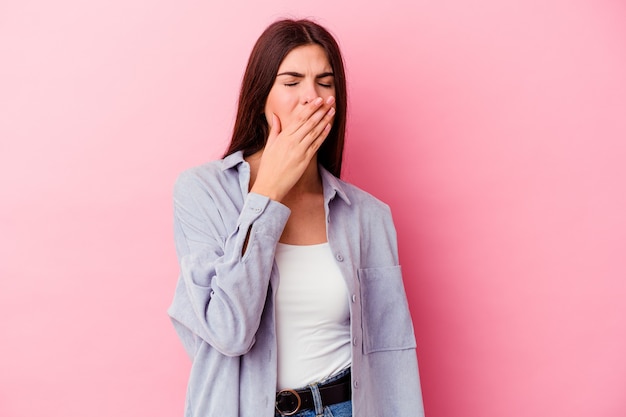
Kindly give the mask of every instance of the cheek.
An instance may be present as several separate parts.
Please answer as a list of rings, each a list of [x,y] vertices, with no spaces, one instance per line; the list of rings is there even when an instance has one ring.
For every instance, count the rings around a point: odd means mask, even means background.
[[[268,97],[265,107],[265,111],[268,121],[271,121],[271,113],[275,114],[282,120],[288,119],[288,116],[292,114],[298,103],[298,99],[293,94],[283,93],[272,91]]]

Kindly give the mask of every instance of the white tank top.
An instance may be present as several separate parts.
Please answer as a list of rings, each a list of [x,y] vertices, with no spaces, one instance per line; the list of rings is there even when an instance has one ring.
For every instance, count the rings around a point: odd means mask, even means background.
[[[299,388],[328,377],[351,364],[349,297],[347,286],[335,261],[328,243],[301,246],[278,243],[275,257],[280,278],[276,296],[276,326],[278,350],[278,372],[277,389]]]

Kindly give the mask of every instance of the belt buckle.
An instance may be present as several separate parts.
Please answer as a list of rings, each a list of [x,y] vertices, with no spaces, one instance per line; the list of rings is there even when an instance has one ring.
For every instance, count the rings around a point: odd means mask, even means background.
[[[283,389],[277,393],[276,398],[276,403],[275,408],[281,415],[286,416],[291,416],[299,411],[302,403],[301,399],[299,395],[295,390],[291,389]],[[295,401],[294,399],[289,400],[292,404],[295,403],[293,410],[284,411],[279,408],[279,397],[291,397],[295,397]]]

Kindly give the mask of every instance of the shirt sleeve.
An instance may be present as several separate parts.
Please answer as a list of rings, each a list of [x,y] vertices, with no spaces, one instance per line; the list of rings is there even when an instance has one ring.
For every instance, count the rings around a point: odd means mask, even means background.
[[[253,346],[268,292],[269,282],[274,262],[275,249],[291,211],[285,206],[262,195],[250,193],[246,196],[234,230],[224,237],[220,233],[227,225],[204,183],[181,177],[177,182],[174,192],[174,231],[176,248],[180,265],[180,272],[173,301],[168,312],[188,354],[193,357],[199,342],[204,341],[225,355],[236,356],[246,354]]]

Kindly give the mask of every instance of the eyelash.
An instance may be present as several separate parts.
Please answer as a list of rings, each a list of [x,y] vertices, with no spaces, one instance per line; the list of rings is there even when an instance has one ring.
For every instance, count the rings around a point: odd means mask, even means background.
[[[297,82],[293,83],[285,83],[284,85],[287,87],[293,87],[297,85],[299,83]],[[322,87],[327,88],[331,88],[332,86],[331,84],[317,83]]]

